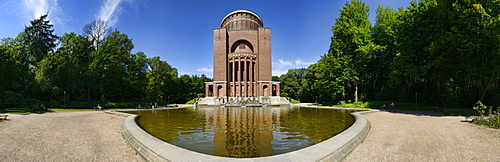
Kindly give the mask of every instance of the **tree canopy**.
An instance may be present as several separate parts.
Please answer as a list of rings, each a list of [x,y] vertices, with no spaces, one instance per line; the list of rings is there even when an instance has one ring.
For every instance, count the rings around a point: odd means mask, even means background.
[[[320,60],[306,69],[305,75],[290,83],[288,73],[283,75],[279,79],[282,83],[283,90],[287,92],[295,87],[294,82],[306,80],[304,84],[322,88],[315,89],[321,101],[346,101],[369,100],[411,102],[417,99],[429,104],[451,107],[471,106],[479,100],[492,105],[500,105],[500,0],[428,0],[412,1],[407,9],[401,8],[397,11],[385,6],[379,6],[376,10],[376,22],[372,27],[368,20],[368,7],[363,3],[356,0],[350,2],[346,3],[332,28],[333,35],[328,53],[322,56]],[[303,100],[302,95],[296,99]]]
[[[427,104],[450,107],[470,107],[478,101],[490,105],[500,105],[500,0],[426,0],[412,1],[408,7],[395,10],[385,6],[379,6],[376,10],[376,23],[372,25],[368,19],[369,6],[357,0],[353,0],[345,4],[332,27],[331,43],[326,52],[316,63],[301,69],[290,69],[287,73],[272,79],[281,82],[281,95],[305,102],[368,101],[372,100],[385,101],[412,102],[416,99]],[[111,30],[103,20],[97,20],[85,25],[83,35],[72,32],[56,36],[46,14],[32,21],[16,38],[2,38],[0,42],[0,108],[16,106],[30,106],[34,103],[44,103],[61,106],[61,100],[74,101],[148,102],[169,103],[182,103],[204,94],[204,82],[211,80],[205,76],[178,76],[177,69],[158,57],[148,58],[144,52],[130,53],[134,47],[133,41],[126,34],[116,30]]]
[[[150,102],[162,104],[175,103],[183,103],[204,94],[204,82],[211,80],[205,76],[178,76],[176,69],[159,57],[148,58],[143,52],[131,53],[134,46],[133,41],[127,35],[116,30],[112,32],[105,21],[97,20],[85,25],[82,35],[72,32],[66,33],[59,37],[53,34],[52,25],[46,14],[30,22],[32,26],[28,26],[15,38],[2,38],[0,44],[0,109],[11,107],[35,107],[42,103],[50,107],[63,107],[65,102],[76,103],[72,106],[85,106],[89,104],[77,104],[83,102],[93,103],[98,102],[111,102],[132,103],[123,106],[136,106],[132,104]]]

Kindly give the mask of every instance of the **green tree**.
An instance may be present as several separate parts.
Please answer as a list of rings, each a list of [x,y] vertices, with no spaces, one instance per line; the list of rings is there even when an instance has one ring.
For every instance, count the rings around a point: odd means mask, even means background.
[[[37,69],[35,78],[43,92],[49,94],[43,96],[52,96],[51,99],[54,98],[61,99],[64,91],[72,95],[73,100],[79,99],[82,100],[86,97],[85,85],[88,78],[87,72],[85,71],[91,61],[90,54],[91,50],[89,41],[84,37],[71,32],[72,33],[67,33],[60,37],[60,48],[52,55],[47,56],[39,62],[39,65]]]
[[[107,37],[111,35],[112,32],[111,27],[110,28],[107,21],[101,19],[97,19],[88,24],[85,25],[82,30],[83,30],[83,35],[90,41],[91,41],[95,49],[99,49],[99,46],[104,42]]]
[[[347,95],[352,94],[355,102],[358,101],[359,91],[358,87],[365,78],[367,72],[366,67],[369,64],[374,52],[382,48],[371,41],[371,25],[368,19],[368,14],[369,8],[366,4],[356,0],[352,0],[351,3],[346,3],[342,10],[341,9],[340,17],[336,19],[335,25],[332,28],[333,35],[331,39],[332,40],[328,54],[324,55],[319,62],[323,77],[328,77],[322,84],[334,89],[333,96],[341,93],[343,100],[347,99]]]
[[[369,79],[367,80],[367,84],[364,86],[367,94],[370,99],[381,100],[391,100],[391,94],[396,94],[398,91],[389,78],[389,76],[392,70],[393,59],[398,53],[398,45],[396,30],[399,25],[401,24],[400,17],[401,12],[396,11],[386,6],[379,5],[376,11],[376,22],[372,30],[373,32],[372,39],[375,44],[380,45],[382,49],[374,52],[374,56],[367,66]]]
[[[148,92],[146,91],[149,79],[147,77],[149,59],[147,57],[144,53],[145,52],[137,52],[136,54],[132,54],[131,56],[126,63],[126,69],[127,73],[126,82],[130,84],[131,88],[127,93],[130,96],[127,98],[134,100],[138,100],[138,101],[146,99],[146,95],[144,95]]]
[[[125,101],[122,94],[125,89],[129,88],[123,80],[126,76],[126,70],[125,63],[129,58],[131,54],[130,52],[133,48],[132,40],[128,38],[127,34],[122,34],[118,31],[115,31],[104,41],[100,48],[92,52],[92,56],[93,60],[89,65],[90,73],[92,80],[92,84],[94,88],[98,90],[98,97],[100,100],[105,99],[115,101]]]
[[[458,106],[468,106],[473,105],[475,101],[484,99],[485,95],[499,77],[499,35],[499,15],[500,5],[499,1],[477,0],[454,1],[444,0],[429,0],[427,1],[412,1],[410,6],[401,15],[402,22],[397,31],[399,46],[398,53],[394,59],[394,69],[391,75],[392,80],[398,82],[402,93],[406,96],[404,100],[408,100],[413,92],[423,92],[423,100],[438,104]]]
[[[10,62],[10,63],[14,62],[14,64],[10,64],[6,66],[12,66],[4,73],[8,73],[3,77],[8,77],[12,84],[4,84],[11,90],[26,96],[26,97],[35,96],[32,91],[37,87],[34,83],[34,78],[33,67],[30,60],[30,56],[28,55],[26,46],[22,43],[26,42],[27,35],[25,32],[21,32],[15,39],[9,38],[2,39],[2,47],[4,55],[3,57],[7,59],[6,61]]]
[[[53,34],[54,30],[52,28],[54,25],[50,24],[50,20],[46,20],[48,16],[48,14],[44,15],[37,19],[30,21],[30,26],[25,27],[24,32],[26,33],[23,44],[27,49],[27,53],[29,54],[30,58],[34,66],[38,62],[42,60],[45,56],[49,54],[49,52],[54,53],[54,49],[56,46],[56,42],[59,37]]]
[[[191,96],[188,96],[187,100],[189,100],[195,97],[203,97],[205,94],[205,82],[211,82],[212,80],[212,79],[205,77],[207,76],[203,74],[200,76],[195,75],[191,76],[191,84],[190,86],[192,87],[191,90],[192,91]]]
[[[147,88],[148,100],[156,102],[169,102],[170,98],[176,96],[176,94],[174,94],[173,87],[181,87],[183,86],[177,85],[174,86],[174,78],[177,77],[177,69],[174,68],[165,61],[160,60],[160,57],[154,57],[149,60],[148,64],[150,69],[147,74],[148,82]],[[176,92],[186,91],[184,89]]]
[[[312,64],[306,69],[305,79],[306,85],[305,94],[306,94],[302,100],[311,102],[318,103],[318,101],[323,101],[331,99],[332,98],[327,95],[332,93],[325,93],[325,90],[330,90],[325,88],[320,84],[320,80],[321,74],[319,70],[319,61],[318,63]]]
[[[290,69],[286,74],[282,74],[280,77],[281,86],[281,95],[293,98],[293,99],[302,100],[306,94],[305,93],[307,89],[307,81],[305,77],[307,71],[306,68],[300,68],[298,69]]]
[[[474,87],[477,91],[476,97],[468,101],[472,104],[475,100],[483,101],[486,93],[492,86],[494,81],[500,79],[500,1],[496,0],[476,0],[454,1],[451,5],[446,3],[447,1],[441,0],[445,2],[438,3],[443,10],[453,12],[451,14],[444,12],[441,14],[452,18],[447,29],[443,31],[441,39],[437,40],[430,45],[429,50],[435,56],[434,51],[444,51],[447,57],[445,64],[453,64],[448,69],[457,68],[467,75],[462,78],[451,78],[454,80],[472,81]],[[448,42],[454,45],[454,48],[447,48],[439,47],[440,43]]]
[[[19,52],[15,50],[16,43],[10,38],[5,38],[1,40],[0,47],[0,84],[0,91],[13,90],[17,90],[20,86],[20,80],[19,82],[20,76],[18,75],[22,74],[22,70],[19,66],[17,61],[16,61],[15,57],[18,53]]]

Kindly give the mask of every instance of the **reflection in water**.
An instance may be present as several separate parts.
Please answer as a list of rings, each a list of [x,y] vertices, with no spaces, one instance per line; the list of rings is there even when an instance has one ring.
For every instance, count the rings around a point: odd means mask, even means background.
[[[158,138],[180,147],[194,151],[212,155],[230,157],[259,157],[268,156],[285,153],[307,147],[325,140],[341,132],[351,125],[354,121],[353,117],[349,114],[353,111],[326,109],[300,108],[278,107],[251,107],[247,108],[233,107],[228,108],[193,108],[165,110],[143,111],[132,112],[139,115],[138,124],[146,131]]]

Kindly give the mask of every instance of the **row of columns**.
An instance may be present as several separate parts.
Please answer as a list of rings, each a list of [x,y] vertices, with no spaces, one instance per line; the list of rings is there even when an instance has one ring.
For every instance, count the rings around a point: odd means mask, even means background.
[[[255,75],[255,67],[256,65],[255,60],[255,56],[248,55],[243,57],[239,56],[233,57],[229,62],[229,97],[248,97],[255,96],[255,90],[256,85],[255,80],[256,76]]]

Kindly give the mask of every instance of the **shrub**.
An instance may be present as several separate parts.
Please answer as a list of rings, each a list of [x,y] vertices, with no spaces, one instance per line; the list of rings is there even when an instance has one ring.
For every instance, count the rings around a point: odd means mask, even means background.
[[[14,92],[10,91],[4,91],[0,93],[0,108],[4,108],[21,107],[25,107],[27,106],[24,100],[24,97],[19,93]]]
[[[295,104],[300,103],[300,102],[296,100],[289,97],[287,97],[285,98],[291,102],[291,103]]]
[[[43,102],[39,100],[35,99],[27,99],[25,100],[26,106],[27,104],[31,112],[32,111],[42,111],[44,110],[41,105]]]
[[[106,108],[134,108],[141,103],[135,102],[108,102],[103,105],[104,104],[100,104],[102,105]]]
[[[499,129],[500,127],[500,120],[499,116],[498,111],[500,108],[500,106],[495,113],[492,113],[493,106],[490,107],[488,116],[485,116],[485,112],[487,108],[481,101],[478,101],[473,109],[477,111],[478,112],[480,116],[476,116],[473,120],[473,123],[476,124],[494,128]]]
[[[445,108],[443,111],[443,115],[448,116],[475,116],[480,115],[477,112],[470,108]]]
[[[475,124],[481,125],[493,128],[500,129],[500,119],[499,115],[495,115],[487,117],[481,116],[476,116],[473,121],[474,125]]]
[[[472,108],[475,110],[482,116],[484,116],[485,111],[487,107],[484,105],[483,104],[481,101],[477,101],[476,104],[476,106]]]
[[[350,103],[343,101],[339,101],[337,104],[337,106],[345,108],[369,108],[369,102],[357,101],[359,102]]]
[[[369,108],[368,105],[369,105],[368,102],[358,101],[360,102],[355,102],[353,103],[353,107],[360,108]]]
[[[195,98],[185,103],[188,104],[193,104],[197,101],[198,101],[200,97],[196,97],[198,98]]]
[[[59,108],[64,107],[63,103],[57,100],[54,100],[50,101],[48,105],[45,106],[51,107],[55,107]]]

